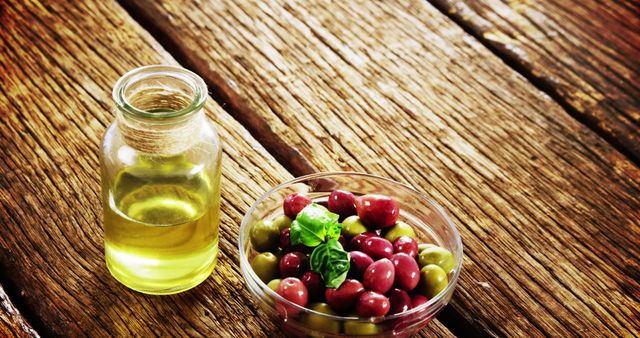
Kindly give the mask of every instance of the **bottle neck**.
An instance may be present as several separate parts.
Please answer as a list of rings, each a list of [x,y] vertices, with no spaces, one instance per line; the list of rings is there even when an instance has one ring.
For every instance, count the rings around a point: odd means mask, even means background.
[[[207,95],[206,86],[200,77],[189,71],[181,68],[168,66],[148,66],[136,69],[124,75],[115,85],[113,94],[117,109],[117,126],[126,144],[139,151],[150,154],[170,156],[182,153],[190,148],[199,141],[202,129],[205,125],[206,119],[203,108]]]

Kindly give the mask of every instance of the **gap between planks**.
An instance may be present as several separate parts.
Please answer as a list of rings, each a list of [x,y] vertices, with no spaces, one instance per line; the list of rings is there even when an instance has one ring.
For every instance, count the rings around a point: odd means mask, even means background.
[[[614,148],[637,166],[640,167],[640,158],[629,149],[619,140],[614,137],[598,126],[598,121],[592,120],[577,111],[561,94],[554,90],[554,86],[553,81],[546,77],[536,77],[529,68],[528,70],[525,65],[519,62],[516,56],[511,54],[507,51],[502,51],[487,40],[473,25],[473,23],[465,21],[449,11],[442,0],[423,0],[428,2],[442,14],[461,28],[468,34],[479,42],[512,69],[517,72],[536,88],[550,97],[563,108],[566,113],[580,123],[584,125],[607,142]]]
[[[252,136],[290,173],[295,176],[300,176],[319,172],[298,150],[291,146],[275,133],[264,118],[252,110],[241,95],[234,89],[235,84],[228,82],[217,72],[209,67],[207,61],[197,56],[193,61],[194,55],[188,57],[175,41],[164,33],[147,17],[125,1],[116,0],[140,26],[148,32],[178,63],[194,72],[202,77],[208,86],[209,93],[220,106],[249,131]],[[493,336],[488,332],[482,331],[463,316],[451,306],[447,306],[436,318],[455,335],[461,337],[475,337],[482,338]],[[204,68],[207,72],[201,72]]]

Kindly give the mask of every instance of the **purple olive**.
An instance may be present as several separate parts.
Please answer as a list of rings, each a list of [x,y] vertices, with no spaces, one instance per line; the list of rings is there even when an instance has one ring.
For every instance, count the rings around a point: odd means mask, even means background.
[[[416,256],[418,252],[418,245],[416,240],[408,236],[399,236],[393,243],[394,253],[404,253],[412,257]]]
[[[415,293],[411,295],[411,298],[412,308],[416,308],[428,302],[430,300],[424,296],[418,293]]]
[[[298,213],[308,205],[312,203],[312,200],[307,196],[301,193],[295,193],[288,195],[285,199],[283,204],[283,208],[284,214],[292,219],[295,219]]]
[[[381,294],[376,292],[371,291],[367,291],[362,294],[358,299],[356,303],[356,309],[358,316],[363,317],[373,317],[384,316],[389,312],[390,308],[390,303],[388,298]]]
[[[362,244],[363,246],[365,240],[370,237],[379,237],[377,233],[371,232],[366,232],[357,235],[352,238],[349,244],[349,249],[352,250],[362,251]]]
[[[308,290],[309,300],[312,301],[320,300],[325,292],[325,287],[321,277],[317,272],[307,271],[302,275],[301,280]]]
[[[297,278],[290,277],[282,280],[276,292],[284,298],[300,306],[305,307],[308,301],[308,292],[304,284]],[[299,310],[283,303],[278,303],[277,308],[278,312],[285,316],[294,314],[299,312]]]
[[[394,314],[403,312],[408,310],[412,308],[412,301],[409,295],[406,291],[396,288],[394,288],[387,293],[388,298],[390,302],[390,309],[389,314]]]
[[[350,192],[342,190],[334,190],[329,196],[328,203],[328,207],[329,211],[338,214],[343,217],[351,216],[356,214],[355,200],[355,196]]]
[[[363,223],[374,228],[385,228],[395,225],[399,215],[399,208],[396,202],[388,196],[369,194],[356,198],[356,205],[357,213]]]
[[[390,259],[396,272],[395,277],[395,286],[406,291],[411,291],[416,287],[420,279],[420,270],[415,259],[404,253],[394,254]]]
[[[354,279],[347,279],[337,288],[326,288],[325,295],[327,302],[331,308],[337,311],[345,311],[353,307],[358,298],[365,290],[363,284]]]
[[[362,279],[365,271],[368,266],[373,263],[373,259],[366,254],[360,251],[352,251],[349,253],[350,259],[350,268],[349,275],[351,278]]]
[[[390,242],[383,238],[379,237],[375,237],[371,236],[373,237],[366,238],[361,245],[361,251],[369,255],[372,259],[377,260],[384,258],[390,258],[393,254],[393,246]]]
[[[395,277],[395,270],[393,264],[389,259],[384,258],[369,265],[364,272],[363,283],[366,289],[372,291],[376,291],[382,293],[386,293],[393,285]]]
[[[309,270],[309,262],[308,258],[304,253],[298,252],[291,252],[284,255],[280,261],[279,268],[280,266],[280,272],[282,277],[301,277],[303,273]]]

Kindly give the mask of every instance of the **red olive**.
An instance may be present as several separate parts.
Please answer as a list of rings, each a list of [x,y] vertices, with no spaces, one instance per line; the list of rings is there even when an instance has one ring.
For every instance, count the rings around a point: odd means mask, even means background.
[[[358,299],[356,303],[356,309],[358,316],[363,317],[373,317],[384,316],[389,312],[390,308],[390,303],[388,298],[381,294],[376,292],[371,291],[367,291],[362,294]]]
[[[335,190],[329,195],[328,204],[328,209],[332,212],[338,214],[343,217],[351,216],[356,214],[355,200],[355,196],[350,192],[342,190]]]
[[[390,303],[390,309],[389,314],[394,314],[403,312],[408,310],[412,308],[412,301],[410,297],[406,291],[396,288],[394,288],[387,293],[388,298]]]
[[[418,252],[418,245],[416,240],[408,236],[399,236],[393,243],[394,253],[404,253],[412,257],[416,256]]]
[[[361,251],[369,255],[372,259],[377,260],[384,258],[390,258],[393,254],[393,246],[390,242],[385,239],[381,237],[375,237],[371,236],[373,237],[366,238],[361,245]]]
[[[306,253],[310,253],[311,248],[306,246],[302,244],[300,244],[293,246],[291,245],[290,234],[290,228],[284,228],[280,233],[279,243],[279,247],[283,249],[285,253],[286,252],[296,251]]]
[[[340,235],[338,239],[338,241],[344,249],[345,247],[346,249],[346,238],[342,235]]]
[[[290,277],[282,280],[276,292],[284,298],[300,306],[305,307],[308,302],[308,291],[303,283],[298,278]],[[286,316],[298,313],[300,310],[288,305],[281,303],[277,303],[277,309],[281,314]]]
[[[416,308],[428,302],[428,298],[418,293],[415,293],[411,295],[412,308]]]
[[[395,225],[399,215],[399,208],[396,202],[388,196],[369,194],[356,198],[356,205],[357,213],[363,223],[375,228],[385,228]]]
[[[363,283],[366,289],[372,291],[376,291],[382,293],[386,293],[393,285],[395,277],[395,270],[393,264],[389,259],[383,258],[369,265],[364,272]]]
[[[295,219],[298,213],[313,201],[309,197],[301,193],[294,193],[287,196],[284,201],[283,206],[284,214],[292,219]]]
[[[279,268],[280,266],[280,272],[282,277],[300,277],[305,272],[309,270],[309,262],[308,258],[304,253],[298,252],[291,252],[284,255],[280,261]]]
[[[360,251],[362,250],[362,246],[365,240],[370,237],[379,237],[379,235],[374,232],[367,232],[356,235],[352,238],[349,244],[349,249],[352,250],[356,250]]]
[[[325,287],[321,277],[317,272],[307,271],[302,275],[301,280],[307,288],[310,301],[316,301],[321,299],[325,291]]]
[[[395,286],[399,288],[404,290],[409,291],[413,290],[417,285],[420,279],[420,270],[417,263],[414,258],[406,254],[402,253],[398,253],[393,255],[390,260],[393,264],[394,268],[396,272],[395,277]]]
[[[349,275],[351,278],[362,279],[365,271],[368,266],[373,263],[373,259],[366,254],[360,251],[349,251],[350,261],[350,266]]]
[[[363,285],[358,280],[352,279],[347,279],[337,288],[327,288],[325,292],[326,301],[330,306],[333,309],[337,311],[345,311],[352,308],[358,298],[365,290]]]

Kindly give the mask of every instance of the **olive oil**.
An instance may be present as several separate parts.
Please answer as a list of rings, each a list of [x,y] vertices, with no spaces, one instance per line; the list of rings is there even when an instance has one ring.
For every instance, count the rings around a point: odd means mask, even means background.
[[[104,218],[105,234],[105,250],[107,265],[112,275],[122,283],[132,289],[149,294],[170,294],[184,291],[197,285],[210,275],[215,266],[218,249],[218,233],[220,201],[219,190],[219,169],[210,179],[204,166],[191,165],[181,156],[173,158],[143,160],[137,165],[126,168],[118,174],[113,187],[104,187],[107,193]]]

